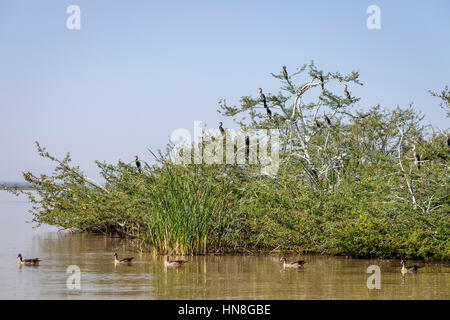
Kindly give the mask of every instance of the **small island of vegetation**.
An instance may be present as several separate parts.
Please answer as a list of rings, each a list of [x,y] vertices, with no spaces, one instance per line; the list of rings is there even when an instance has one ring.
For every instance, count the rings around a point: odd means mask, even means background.
[[[449,137],[447,132],[438,132],[423,124],[423,117],[411,106],[390,110],[377,106],[355,111],[355,104],[361,99],[352,95],[351,87],[362,85],[357,71],[346,75],[319,70],[312,61],[291,74],[284,68],[273,76],[282,82],[281,92],[274,94],[264,93],[263,88],[257,96],[243,96],[238,106],[229,106],[224,99],[219,104],[221,115],[234,118],[241,129],[278,129],[280,133],[280,162],[276,176],[262,174],[259,165],[215,164],[175,164],[168,156],[172,148],[153,156],[158,160],[153,166],[143,162],[139,169],[132,163],[96,163],[105,182],[101,184],[87,178],[79,168],[72,165],[70,153],[63,159],[56,159],[37,143],[38,151],[42,157],[55,161],[56,167],[52,176],[24,173],[25,180],[33,186],[33,191],[9,187],[5,188],[16,194],[26,194],[31,202],[34,221],[68,229],[108,234],[127,238],[143,250],[152,250],[159,254],[196,254],[233,252],[282,251],[384,258],[399,257],[421,259],[448,260],[450,254],[449,231]],[[450,96],[447,86],[441,93],[431,93],[441,99],[448,116]],[[303,76],[303,82],[296,86],[295,80]]]

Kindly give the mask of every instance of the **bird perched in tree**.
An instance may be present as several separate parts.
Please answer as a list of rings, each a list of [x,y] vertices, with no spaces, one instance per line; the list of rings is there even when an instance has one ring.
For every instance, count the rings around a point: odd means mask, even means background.
[[[249,157],[249,152],[250,140],[248,134],[245,138],[245,146],[246,144],[245,151],[245,155],[247,162]]]
[[[313,165],[310,165],[309,167],[311,172],[313,173],[316,178],[318,177],[318,173],[317,172],[314,168]]]
[[[288,74],[286,68],[286,66],[282,66],[282,72],[284,77],[286,81],[289,81]]]
[[[330,120],[325,113],[324,111],[324,119],[331,128],[331,121]]]
[[[346,98],[350,100],[351,100],[351,96],[348,90],[347,89],[347,85],[345,85],[344,93]]]
[[[270,109],[268,108],[266,108],[267,114],[267,116],[270,118],[268,119],[272,119],[272,113]]]
[[[268,108],[267,103],[266,97],[265,96],[262,90],[262,88],[259,88],[259,90],[260,96],[263,101],[264,107],[267,108]]]
[[[415,159],[415,163],[417,166],[419,171],[420,169],[420,156],[416,150],[416,147],[414,143],[413,148],[413,155]]]
[[[319,75],[319,79],[321,86],[322,90],[324,90],[324,80],[322,75],[320,73]]]
[[[221,122],[219,122],[219,129],[222,135],[226,134],[225,133],[225,131],[223,127],[223,123]]]
[[[139,172],[141,172],[141,163],[140,163],[137,155],[135,156],[136,158],[135,162],[136,164],[137,169],[138,167]]]
[[[314,120],[316,127],[320,129],[321,127],[320,123],[315,119]]]

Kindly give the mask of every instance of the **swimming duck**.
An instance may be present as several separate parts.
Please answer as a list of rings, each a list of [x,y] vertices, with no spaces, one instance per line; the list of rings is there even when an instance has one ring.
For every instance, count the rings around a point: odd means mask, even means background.
[[[401,270],[402,274],[409,273],[417,273],[418,268],[421,268],[421,266],[414,265],[412,266],[406,266],[406,264],[405,260],[401,260],[402,268]]]
[[[116,264],[131,263],[131,262],[134,258],[135,257],[130,257],[126,258],[118,259],[118,254],[116,253],[114,253],[114,263]]]
[[[166,257],[165,266],[168,267],[180,267],[184,265],[187,261],[183,260],[169,260],[169,256]]]
[[[283,261],[283,268],[287,268],[285,267],[292,268],[302,268],[305,263],[305,261],[304,260],[300,260],[292,262],[287,262],[286,258],[284,257],[283,257],[279,260],[282,261]]]
[[[27,259],[23,259],[21,254],[19,252],[18,257],[18,264],[21,265],[38,265],[41,260],[38,258]]]

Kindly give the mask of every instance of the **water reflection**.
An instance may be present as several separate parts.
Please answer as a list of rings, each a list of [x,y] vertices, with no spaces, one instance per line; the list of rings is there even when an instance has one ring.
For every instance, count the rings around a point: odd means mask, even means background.
[[[213,299],[449,299],[448,285],[450,278],[449,264],[437,263],[424,263],[418,274],[401,275],[401,266],[398,260],[356,259],[322,256],[302,256],[306,263],[303,269],[283,269],[279,255],[258,255],[202,256],[188,257],[189,262],[180,268],[165,268],[163,257],[137,252],[126,242],[119,239],[90,234],[59,232],[54,228],[32,229],[30,225],[23,222],[30,217],[26,213],[26,203],[2,203],[0,198],[0,258],[3,262],[0,268],[0,298],[5,299]],[[369,290],[366,285],[369,275],[366,271],[369,265],[378,265],[381,270],[381,290]],[[66,272],[69,265],[77,265],[81,270],[81,289],[68,290],[66,284],[67,278],[71,275]],[[42,261],[39,266],[17,266],[16,256],[20,251],[24,257],[39,257]],[[114,252],[118,253],[119,257],[132,256],[136,257],[131,264],[114,265]],[[290,262],[301,257],[292,255],[287,257]]]

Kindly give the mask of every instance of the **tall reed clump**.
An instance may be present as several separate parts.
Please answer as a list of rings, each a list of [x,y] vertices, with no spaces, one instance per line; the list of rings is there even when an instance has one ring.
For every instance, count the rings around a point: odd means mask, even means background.
[[[220,246],[220,240],[226,227],[228,211],[227,197],[229,192],[226,181],[215,179],[216,174],[205,174],[205,170],[209,171],[213,168],[202,168],[197,166],[187,167],[179,166],[166,161],[162,167],[151,175],[150,191],[151,209],[148,213],[148,230],[145,241],[150,244],[157,253],[168,253],[172,252],[188,254],[195,253],[206,253],[209,249],[214,250],[214,244]]]

